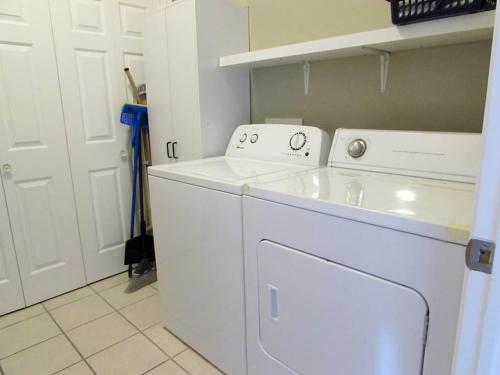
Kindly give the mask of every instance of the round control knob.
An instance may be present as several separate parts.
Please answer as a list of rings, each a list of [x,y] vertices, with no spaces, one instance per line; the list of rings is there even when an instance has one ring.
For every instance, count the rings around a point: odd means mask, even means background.
[[[305,146],[307,139],[305,133],[301,132],[296,132],[290,139],[290,148],[295,151],[297,151],[301,149]]]
[[[365,154],[367,147],[366,141],[362,139],[356,139],[351,142],[348,146],[348,151],[349,155],[353,158],[359,158]]]
[[[241,136],[239,141],[242,143],[246,141],[248,136],[247,137],[247,133],[243,133]]]
[[[252,143],[256,143],[258,140],[258,134],[253,134],[252,136],[251,134],[250,141]]]

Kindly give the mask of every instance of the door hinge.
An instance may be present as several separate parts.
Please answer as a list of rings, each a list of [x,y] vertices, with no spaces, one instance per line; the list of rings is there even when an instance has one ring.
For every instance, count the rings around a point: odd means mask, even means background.
[[[492,242],[475,239],[471,239],[467,245],[466,254],[466,262],[467,266],[470,270],[482,272],[488,274],[492,274],[492,268],[496,244]]]

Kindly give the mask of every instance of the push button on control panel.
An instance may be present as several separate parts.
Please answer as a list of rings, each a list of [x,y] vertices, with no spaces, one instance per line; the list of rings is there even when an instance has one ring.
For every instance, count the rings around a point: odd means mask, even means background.
[[[258,140],[258,134],[253,134],[252,136],[251,134],[250,141],[252,143],[256,143]]]

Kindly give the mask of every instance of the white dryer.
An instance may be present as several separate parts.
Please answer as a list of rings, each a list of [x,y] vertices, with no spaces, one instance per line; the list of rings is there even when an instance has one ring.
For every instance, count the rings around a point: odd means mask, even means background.
[[[472,218],[475,175],[479,162],[480,135],[356,130],[341,129],[336,132],[328,166],[270,182],[250,184],[243,203],[248,370],[250,375],[386,375],[450,375],[465,266],[465,248]]]
[[[162,319],[166,327],[227,374],[246,374],[246,368],[242,220],[242,195],[247,182],[263,180],[272,176],[284,176],[327,164],[330,139],[326,133],[314,127],[265,124],[241,126],[235,130],[225,156],[149,168],[149,175]]]

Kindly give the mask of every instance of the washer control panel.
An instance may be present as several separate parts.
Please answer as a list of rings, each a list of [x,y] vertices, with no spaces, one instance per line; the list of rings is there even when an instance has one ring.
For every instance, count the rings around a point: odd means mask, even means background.
[[[330,144],[330,139],[327,133],[317,127],[275,124],[258,124],[256,125],[242,125],[236,129],[226,151],[226,156],[238,157],[313,166],[326,165]]]

